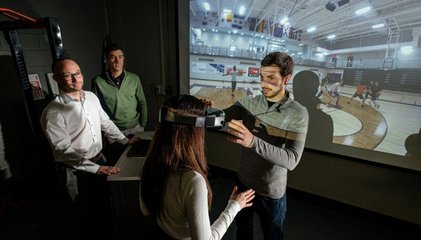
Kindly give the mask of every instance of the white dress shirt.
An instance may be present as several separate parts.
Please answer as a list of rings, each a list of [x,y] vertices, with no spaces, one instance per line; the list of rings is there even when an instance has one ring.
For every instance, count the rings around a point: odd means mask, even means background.
[[[81,91],[81,100],[72,97],[62,92],[44,108],[41,118],[41,123],[52,148],[53,154],[56,161],[62,162],[75,168],[75,169],[93,173],[97,172],[99,165],[87,160],[100,153],[102,146],[102,137],[101,132],[104,132],[106,136],[123,144],[128,143],[128,138],[124,136],[103,110],[96,95],[88,91]]]

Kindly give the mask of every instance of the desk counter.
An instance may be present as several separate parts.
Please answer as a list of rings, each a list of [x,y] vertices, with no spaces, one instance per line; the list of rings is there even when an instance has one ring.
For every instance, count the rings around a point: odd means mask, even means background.
[[[129,145],[122,154],[117,162],[115,166],[121,169],[120,173],[106,177],[108,181],[129,181],[133,180],[135,181],[140,179],[140,173],[143,166],[145,160],[145,156],[139,157],[128,157],[127,154],[132,146]],[[152,131],[141,132],[138,136],[142,139],[147,140],[152,140],[154,132]]]
[[[114,224],[115,225],[116,235],[115,239],[147,239],[147,237],[142,229],[146,226],[146,221],[141,212],[139,202],[139,197],[140,175],[145,159],[145,157],[128,157],[127,154],[132,146],[128,145],[120,157],[115,166],[119,167],[121,169],[120,173],[106,177],[110,184],[112,197],[111,198]],[[154,132],[143,132],[139,134],[140,139],[151,140]]]

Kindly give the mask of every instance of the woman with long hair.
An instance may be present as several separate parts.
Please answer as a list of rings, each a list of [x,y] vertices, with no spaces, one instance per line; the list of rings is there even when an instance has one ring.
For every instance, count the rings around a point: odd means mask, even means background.
[[[169,97],[163,104],[160,111],[160,122],[157,127],[148,151],[141,175],[140,198],[141,209],[144,215],[150,215],[154,216],[159,227],[169,238],[178,239],[221,239],[236,215],[242,208],[252,206],[251,201],[254,197],[254,191],[250,189],[240,193],[234,188],[227,206],[216,221],[211,226],[209,216],[209,211],[212,201],[212,190],[207,176],[208,168],[205,156],[205,128],[188,124],[188,120],[206,117],[206,103],[193,96],[187,95]]]

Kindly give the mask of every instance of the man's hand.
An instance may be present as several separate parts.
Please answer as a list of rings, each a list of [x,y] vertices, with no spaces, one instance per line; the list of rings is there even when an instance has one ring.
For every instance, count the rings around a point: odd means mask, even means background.
[[[228,122],[228,127],[227,132],[236,137],[228,137],[227,140],[241,145],[248,148],[251,144],[253,137],[254,137],[252,133],[245,127],[241,121],[235,120],[230,121],[232,122]]]
[[[131,137],[129,138],[129,142],[126,144],[132,144],[140,140],[140,138],[136,136]]]
[[[97,171],[96,173],[100,175],[111,175],[116,174],[120,172],[120,168],[116,167],[108,166],[100,166]]]

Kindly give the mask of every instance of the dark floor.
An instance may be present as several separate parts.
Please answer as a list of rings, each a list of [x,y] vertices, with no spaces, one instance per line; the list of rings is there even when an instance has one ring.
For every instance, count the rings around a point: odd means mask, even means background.
[[[405,222],[392,218],[350,206],[292,189],[287,189],[287,211],[285,227],[286,235],[286,240],[394,240],[421,240],[421,226]],[[219,214],[225,207],[230,194],[234,185],[234,173],[214,167],[211,167],[211,182],[214,194],[214,203],[211,215],[211,219],[217,218]],[[223,239],[235,239],[235,223],[233,223],[226,234]],[[255,240],[262,240],[263,236],[259,229],[258,217],[256,216],[255,223]]]
[[[292,189],[288,189],[287,203],[288,207],[286,223],[286,240],[293,240],[383,240],[421,240],[420,226],[345,205],[298,191]],[[44,183],[14,179],[8,182],[0,184],[0,240],[10,240],[67,239],[75,240],[80,239],[74,210],[70,202],[55,190],[54,184]],[[214,220],[225,207],[234,184],[234,174],[211,166],[210,177],[214,195],[214,202],[210,218]],[[235,239],[235,224],[232,224],[223,239]],[[256,223],[255,240],[263,239]]]

